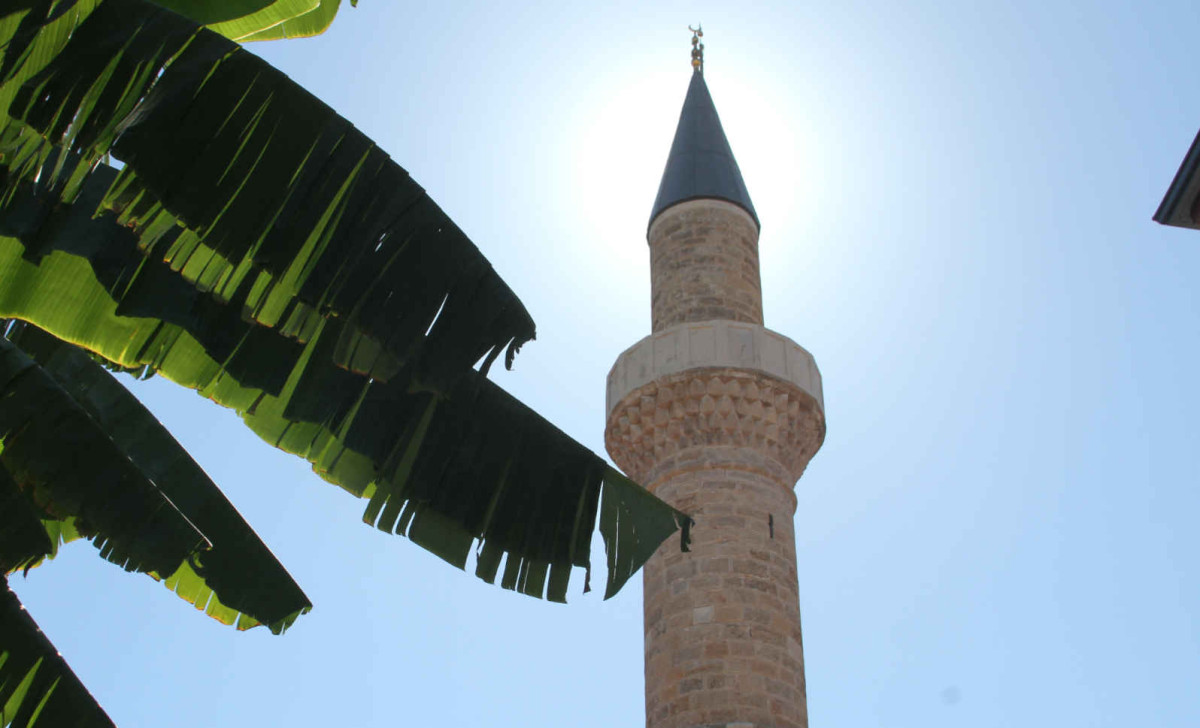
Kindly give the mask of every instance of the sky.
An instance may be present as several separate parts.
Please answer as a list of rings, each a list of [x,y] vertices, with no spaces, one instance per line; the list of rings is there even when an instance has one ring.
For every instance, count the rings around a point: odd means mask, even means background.
[[[1196,362],[1200,355],[1200,232],[1161,227],[1150,220],[1200,124],[1195,75],[1200,6],[1193,2],[804,2],[406,3],[366,0],[344,9],[325,36],[251,48],[356,124],[404,166],[484,252],[538,320],[538,337],[495,380],[596,452],[603,453],[604,379],[615,358],[651,330],[646,225],[690,75],[690,24],[704,23],[707,82],[763,226],[760,247],[766,325],[812,351],[823,375],[828,436],[797,487],[796,531],[810,720],[813,728],[1200,726],[1200,430]],[[516,595],[457,571],[405,540],[362,525],[363,504],[313,475],[305,463],[262,444],[232,413],[163,380],[129,383],[199,461],[303,587],[316,607],[279,638],[260,628],[242,634],[205,617],[146,577],[122,573],[81,543],[12,586],[118,726],[560,726],[591,728],[644,725],[640,580],[607,602],[574,584],[566,607]]]

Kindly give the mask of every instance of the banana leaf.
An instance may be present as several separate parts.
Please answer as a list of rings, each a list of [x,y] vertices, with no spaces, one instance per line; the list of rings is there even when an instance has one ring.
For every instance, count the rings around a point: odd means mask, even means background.
[[[518,347],[534,335],[532,319],[475,247],[399,167],[330,109],[258,59],[180,17],[144,3],[109,0],[85,18],[64,47],[57,23],[43,53],[5,53],[2,92],[14,96],[31,124],[53,140],[86,149],[81,165],[12,118],[3,130],[6,202],[32,184],[39,188],[33,195],[50,207],[105,186],[89,182],[118,127],[125,167],[104,206],[137,236],[103,242],[106,282],[129,314],[152,315],[163,267],[146,263],[161,258],[199,291],[254,321],[302,340],[322,317],[338,317],[350,325],[335,353],[337,364],[382,379],[419,349],[425,363],[418,372],[435,383],[447,383],[482,359],[482,370],[504,349],[508,366]],[[197,307],[194,292],[161,316],[170,321]],[[227,323],[191,311],[233,342]],[[36,261],[39,248],[31,244],[23,254]]]
[[[245,629],[264,623],[277,635],[313,606],[290,576],[216,486],[153,415],[115,379],[83,351],[31,326],[18,324],[11,327],[7,337],[25,351],[75,399],[151,482],[202,532],[212,546],[183,563],[173,574],[160,575],[172,590],[218,620]]]
[[[49,542],[49,548],[37,558],[29,560],[22,565],[18,564],[15,568],[4,571],[1,575],[9,576],[19,569],[27,575],[29,570],[55,558],[62,545],[91,536],[85,530],[81,530],[78,519],[69,517],[60,519],[47,517],[40,513],[41,527]],[[22,492],[23,505],[30,508],[34,508]]]
[[[0,575],[31,567],[53,551],[55,547],[42,524],[41,515],[31,504],[4,468],[0,468]]]
[[[100,164],[86,176],[73,203],[64,203],[52,187],[15,178],[0,164],[0,179],[6,183],[7,202],[0,207],[0,236],[14,236],[22,247],[5,246],[24,260],[36,264],[56,250],[86,259],[92,271],[78,267],[78,275],[98,281],[120,316],[154,318],[182,328],[199,341],[211,359],[224,363],[212,378],[229,375],[244,384],[277,394],[310,340],[321,333],[325,318],[307,305],[296,303],[285,327],[265,327],[247,319],[245,307],[208,295],[168,262],[147,256],[138,248],[136,236],[122,219],[102,205],[118,172]],[[338,326],[338,342],[329,352],[332,363],[374,379],[387,380],[409,359],[421,362],[410,370],[420,376],[422,387],[442,387],[493,346],[481,369],[500,351],[486,340],[466,343],[466,354],[448,353],[463,350],[463,312],[461,289],[496,290],[502,283],[480,258],[474,264],[453,261],[436,251],[426,254],[413,245],[398,251],[393,263],[426,270],[427,276],[392,297],[408,302],[391,320],[391,341],[403,341],[404,358],[385,350],[377,340],[349,322]],[[97,352],[124,366],[140,366],[141,348],[131,347],[127,323],[108,329],[73,318],[66,298],[54,297],[59,314],[45,311],[38,315],[55,319],[43,325],[59,336]],[[39,287],[31,279],[12,282],[23,292],[13,306],[28,306],[28,294]],[[68,176],[80,166],[76,157],[62,166]],[[473,302],[468,318],[483,310],[481,304]],[[55,153],[51,153],[46,166],[57,166]]]
[[[231,39],[239,41],[266,40],[317,35],[328,28],[337,12],[339,4],[338,0],[154,0],[154,2]]]
[[[572,566],[585,568],[590,579],[590,541],[602,497],[600,528],[607,556],[608,582],[605,598],[612,597],[669,533],[683,527],[685,549],[691,520],[643,490],[486,378],[476,375],[463,378],[448,397],[408,392],[389,384],[379,385],[363,399],[355,423],[378,422],[385,415],[400,425],[400,434],[380,436],[377,428],[351,426],[338,446],[317,437],[307,456],[319,450],[336,453],[330,461],[335,472],[348,452],[366,453],[382,465],[365,494],[370,498],[364,520],[385,531],[403,534],[461,569],[466,564],[472,544],[476,542],[477,576],[493,584],[499,573],[501,586],[532,596],[564,602]],[[508,556],[500,573],[500,557]]]
[[[482,359],[488,364],[504,349],[508,365],[519,346],[535,336],[532,318],[475,247],[401,167],[335,112],[264,62],[226,40],[174,14],[137,0],[106,0],[87,17],[50,63],[29,77],[25,62],[13,62],[13,82],[25,79],[8,111],[17,121],[83,158],[69,176],[61,170],[68,157],[52,158],[44,139],[32,138],[10,120],[2,147],[12,191],[18,181],[35,182],[67,203],[73,201],[87,172],[109,151],[125,164],[104,207],[118,213],[145,256],[166,261],[201,291],[236,306],[255,323],[301,333],[318,317],[338,316],[392,355],[404,360],[418,343],[425,348],[425,377],[454,377]],[[114,253],[112,265],[125,264],[132,278],[145,258]]]
[[[59,728],[114,728],[114,724],[70,669],[57,651],[23,607],[4,577],[0,575],[0,725],[10,728],[31,728],[35,725]]]
[[[644,562],[618,559],[618,554],[643,553],[647,557],[666,536],[688,520],[653,497],[637,498],[642,489],[475,371],[447,395],[407,388],[404,375],[387,382],[369,380],[328,364],[320,343],[338,341],[337,335],[312,338],[302,359],[311,366],[298,369],[279,398],[244,388],[229,376],[202,391],[219,403],[251,403],[236,407],[250,428],[271,444],[308,459],[320,475],[358,496],[372,499],[365,519],[385,530],[403,534],[462,568],[474,539],[481,539],[479,577],[496,582],[495,560],[507,552],[509,569],[501,585],[542,596],[540,579],[516,578],[524,561],[552,569],[550,598],[561,600],[571,565],[588,568],[589,547],[602,483],[606,486],[605,502],[639,504],[648,521],[638,528],[636,519],[602,519],[600,526],[609,560],[609,584],[619,586]],[[186,334],[177,332],[173,354],[160,362],[163,375],[183,382],[190,371],[213,371],[218,368]],[[62,287],[48,287],[39,298],[91,313],[95,321],[103,321],[102,293],[75,300],[70,297],[86,293],[87,275]],[[0,293],[17,281],[26,286],[55,271],[55,262],[76,262],[86,272],[86,263],[57,252],[35,267],[15,258],[9,272],[0,276]],[[440,524],[442,544],[430,532],[434,522]],[[138,320],[109,315],[111,321],[137,324]],[[0,294],[0,311],[14,314]],[[415,530],[405,527],[419,513]],[[443,472],[438,464],[454,464]],[[322,326],[337,327],[332,319]]]
[[[331,24],[339,9],[340,0],[320,0],[319,6],[305,14],[283,22],[264,30],[247,35],[229,36],[241,42],[245,42],[306,37],[317,35],[325,31]],[[351,6],[357,6],[356,0],[351,0]]]
[[[308,12],[316,0],[302,0],[297,4],[279,0],[152,0],[155,4],[165,7],[202,25],[211,26],[217,23],[226,22],[283,6],[291,6],[293,11]]]
[[[297,367],[278,397],[244,387],[228,376],[218,380],[192,374],[219,371],[219,367],[189,335],[175,329],[170,355],[154,363],[165,377],[195,386],[212,399],[238,410],[249,427],[267,442],[308,459],[322,477],[371,502],[366,519],[384,530],[403,534],[462,568],[474,538],[482,540],[480,577],[494,583],[499,575],[487,566],[507,552],[512,570],[524,562],[553,565],[551,599],[562,599],[561,585],[572,565],[588,568],[588,549],[602,483],[607,485],[614,503],[636,503],[649,520],[637,528],[635,518],[602,519],[599,527],[608,551],[610,585],[621,585],[645,560],[626,561],[624,555],[642,553],[646,558],[663,539],[687,521],[685,516],[652,497],[638,498],[644,491],[615,472],[600,459],[475,371],[445,394],[408,387],[411,377],[398,376],[387,382],[371,380],[329,364],[326,350],[341,338],[335,333],[311,338]],[[29,312],[11,306],[7,291],[21,286],[31,301],[57,305],[69,315],[88,311],[87,325],[94,331],[109,325],[163,334],[173,328],[114,315],[115,305],[87,275],[89,268],[83,260],[56,251],[35,267],[15,255],[0,262],[0,313],[19,316]],[[540,596],[539,580],[517,580],[515,570],[500,585]],[[427,533],[436,519],[454,545],[439,545]],[[124,334],[137,350],[156,349]],[[66,281],[65,285],[38,287],[42,279]],[[80,276],[68,276],[60,264],[73,264]],[[414,532],[405,527],[418,512],[422,515]],[[335,330],[340,322],[331,318],[321,325]],[[438,463],[453,463],[444,473],[435,469]],[[421,467],[403,462],[406,455]]]
[[[0,63],[0,120],[8,121],[7,110],[16,92],[32,75],[46,66],[64,47],[74,30],[94,9],[100,0],[74,0],[55,5],[41,0],[27,0],[0,12],[0,49],[2,56]]]
[[[75,517],[91,534],[103,557],[131,571],[173,574],[187,558],[211,545],[187,518],[135,467],[99,426],[49,375],[12,343],[0,337],[0,463],[36,507],[53,518]]]
[[[686,517],[638,488],[483,377],[491,361],[506,350],[505,364],[535,331],[528,314],[471,243],[409,177],[347,122],[258,59],[173,15],[135,0],[107,0],[91,13],[50,61],[28,55],[11,62],[0,92],[20,83],[0,140],[6,171],[0,236],[0,313],[29,320],[124,367],[147,366],[238,411],[259,436],[312,462],[319,474],[370,501],[366,521],[409,537],[460,567],[477,539],[480,577],[493,582],[507,553],[502,586],[559,599],[571,566],[584,566],[601,490],[611,515],[641,503],[647,518],[601,517],[613,593],[668,534],[688,523]],[[100,166],[99,157],[111,151],[126,164],[120,174]]]

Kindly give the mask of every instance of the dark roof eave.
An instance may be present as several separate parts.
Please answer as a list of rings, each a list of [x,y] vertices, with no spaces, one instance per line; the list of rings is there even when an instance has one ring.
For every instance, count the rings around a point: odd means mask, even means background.
[[[1194,215],[1194,209],[1200,196],[1200,132],[1194,139],[1161,203],[1153,217],[1154,221],[1164,225],[1195,229],[1200,229],[1200,222]]]

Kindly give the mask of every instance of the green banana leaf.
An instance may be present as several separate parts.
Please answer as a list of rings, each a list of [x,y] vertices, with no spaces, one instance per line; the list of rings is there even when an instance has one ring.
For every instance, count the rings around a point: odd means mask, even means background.
[[[285,21],[269,28],[249,35],[229,36],[242,43],[254,41],[275,40],[315,36],[325,31],[331,24],[339,9],[340,0],[320,0],[320,5],[309,12],[290,20]],[[352,0],[351,5],[356,6],[356,1]]]
[[[270,443],[307,458],[321,475],[370,501],[366,521],[405,535],[461,567],[477,539],[480,577],[493,582],[507,553],[501,585],[560,600],[571,565],[583,567],[601,493],[610,515],[641,506],[645,517],[600,518],[610,565],[610,595],[686,517],[645,493],[483,377],[491,360],[506,350],[506,365],[535,330],[528,314],[471,243],[404,172],[343,119],[255,57],[172,14],[133,0],[107,0],[93,11],[54,56],[36,69],[32,54],[4,60],[0,91],[20,82],[0,144],[6,171],[0,245],[0,313],[29,320],[124,367],[148,366],[240,412],[250,427]],[[126,164],[119,174],[98,164],[110,150]]]
[[[26,562],[23,566],[17,565],[25,573],[48,560],[54,559],[63,545],[88,536],[80,527],[77,519],[68,517],[60,519],[41,517],[41,527],[49,541],[49,547],[47,551],[37,558]],[[22,492],[21,497],[25,507],[32,507],[27,497]],[[15,567],[8,570],[3,570],[3,575],[10,575],[16,571]]]
[[[462,568],[474,538],[483,541],[478,576],[490,582],[496,581],[495,560],[510,553],[508,574],[500,585],[517,589],[516,573],[524,560],[551,569],[553,588],[546,596],[560,601],[571,565],[589,568],[588,549],[602,483],[607,486],[606,502],[638,504],[625,510],[649,519],[639,525],[635,518],[601,519],[600,530],[608,552],[610,596],[645,560],[625,560],[626,554],[650,554],[664,538],[688,520],[646,492],[477,372],[468,373],[448,394],[412,389],[403,374],[387,382],[368,379],[330,364],[329,351],[341,338],[335,334],[312,337],[279,396],[246,387],[227,375],[188,334],[155,321],[116,316],[116,306],[91,276],[85,260],[55,251],[35,266],[20,258],[19,245],[8,239],[12,254],[3,256],[5,239],[0,238],[0,314],[32,318],[38,310],[60,312],[69,319],[87,311],[84,328],[92,333],[110,330],[133,351],[168,352],[161,359],[122,359],[126,365],[151,364],[169,379],[195,387],[217,402],[237,409],[250,428],[269,443],[306,458],[322,477],[371,502],[365,520],[385,530],[405,535]],[[435,542],[427,525],[410,531],[407,526],[418,512],[417,524],[439,522],[445,543]],[[523,592],[541,596],[542,582],[520,580]],[[139,333],[171,341],[171,345],[140,343]],[[331,318],[320,326],[335,331],[340,322]]]
[[[85,17],[64,47],[58,21],[40,53],[23,53],[11,42],[1,65],[0,92],[15,98],[24,120],[53,140],[84,150],[82,164],[70,155],[52,155],[53,144],[9,118],[0,151],[7,170],[6,198],[35,182],[51,205],[74,200],[100,158],[112,150],[127,164],[104,203],[136,237],[105,244],[107,279],[130,313],[140,313],[137,295],[156,285],[162,266],[145,264],[160,257],[201,293],[234,305],[236,314],[302,339],[320,318],[335,316],[351,325],[337,363],[379,379],[420,347],[427,379],[452,378],[482,359],[485,368],[505,348],[507,365],[520,345],[535,335],[532,319],[478,251],[407,174],[341,117],[262,61],[180,17],[144,3],[110,0]],[[121,149],[109,149],[119,126]]]
[[[173,574],[185,559],[210,545],[201,532],[135,467],[99,426],[49,375],[12,343],[0,337],[0,463],[39,511],[53,518],[75,518],[91,534],[103,557],[131,571]]]
[[[212,546],[180,565],[174,573],[162,575],[168,587],[216,619],[244,630],[264,622],[276,634],[282,633],[301,614],[308,612],[312,605],[285,570],[212,481],[148,410],[85,352],[31,326],[16,324],[9,329],[8,338],[23,349],[79,403],[125,454],[205,536]]]
[[[55,547],[42,524],[41,515],[31,504],[4,468],[0,468],[0,575],[31,567],[53,551]]]
[[[78,679],[23,607],[4,577],[0,575],[0,725],[9,728],[27,728],[51,726],[55,728],[115,728],[113,723]]]
[[[0,136],[0,152],[8,170],[10,194],[16,194],[17,182],[34,183],[70,203],[96,163],[110,151],[126,164],[102,207],[118,213],[144,256],[163,261],[213,300],[233,303],[253,322],[302,336],[320,317],[338,316],[390,356],[403,360],[419,343],[424,349],[426,377],[453,377],[482,359],[486,366],[504,349],[507,365],[521,344],[535,336],[532,318],[475,247],[399,166],[336,113],[259,59],[178,16],[141,2],[108,0],[87,17],[50,64],[30,76],[29,63],[15,61],[2,89],[24,79],[10,110],[23,124],[11,120]],[[145,257],[133,254],[109,250],[113,278],[135,288]],[[53,156],[51,143],[67,146],[83,157]]]
[[[8,183],[6,201],[0,208],[0,234],[19,239],[21,258],[38,264],[48,254],[58,250],[86,259],[92,271],[84,274],[101,283],[119,315],[152,317],[188,330],[214,360],[226,363],[219,375],[228,374],[249,385],[277,394],[313,337],[320,336],[325,318],[305,303],[294,304],[287,326],[265,327],[247,318],[246,308],[205,293],[171,264],[144,255],[126,221],[103,206],[118,172],[100,164],[83,178],[73,204],[65,202],[58,187],[15,178],[0,164],[0,178]],[[427,276],[388,296],[408,302],[391,318],[391,347],[404,350],[403,356],[385,349],[379,341],[339,315],[338,342],[329,352],[335,365],[383,381],[395,375],[407,359],[421,362],[410,370],[421,377],[421,386],[437,388],[453,380],[453,374],[469,371],[471,363],[485,354],[483,368],[496,356],[510,331],[502,321],[498,337],[479,323],[490,301],[502,305],[510,293],[495,297],[502,284],[481,257],[452,259],[445,247],[425,250],[415,245],[398,248],[389,264],[409,271],[424,270]],[[50,326],[57,335],[99,352],[124,365],[134,365],[125,325],[115,338],[81,322],[71,331]],[[78,157],[63,165],[64,176],[73,175],[80,165]],[[71,320],[70,306],[60,300],[65,317],[60,327]],[[55,155],[51,153],[45,167],[58,167]]]
[[[298,3],[289,3],[284,0],[151,0],[156,4],[171,10],[190,19],[197,24],[208,26],[250,16],[260,12],[269,11],[280,6],[289,7],[295,12],[308,12],[316,0],[302,0]]]
[[[338,12],[339,0],[154,0],[154,2],[235,41],[268,40],[312,36],[325,32]]]
[[[0,50],[4,54],[0,65],[0,122],[8,123],[7,111],[16,91],[34,74],[46,66],[63,48],[76,28],[94,9],[101,0],[80,0],[55,6],[40,0],[27,0],[22,4],[0,12]]]
[[[515,576],[521,563],[553,564],[551,599],[561,600],[571,565],[589,568],[588,551],[601,483],[607,486],[605,502],[639,504],[634,510],[649,520],[639,527],[635,518],[601,519],[600,530],[608,553],[610,596],[644,562],[618,559],[619,553],[649,553],[687,518],[652,497],[638,498],[644,491],[477,372],[465,377],[447,397],[409,389],[403,376],[388,382],[372,381],[328,364],[320,343],[332,346],[338,336],[314,337],[306,347],[302,363],[278,397],[247,389],[228,376],[215,382],[193,375],[220,369],[187,334],[175,330],[170,355],[155,363],[165,377],[196,386],[217,402],[236,407],[250,428],[273,445],[306,458],[322,476],[358,496],[372,498],[367,520],[385,530],[399,532],[462,568],[473,539],[481,539],[489,557],[481,559],[478,576],[493,583],[498,574],[486,566],[507,552],[511,571],[501,585],[518,589]],[[31,308],[52,304],[71,315],[86,310],[90,330],[126,327],[125,339],[137,349],[155,349],[129,337],[131,326],[160,334],[171,328],[146,320],[116,316],[81,259],[55,252],[35,267],[17,256],[0,260],[0,313],[21,316],[30,310],[12,306],[8,292],[18,288],[30,294]],[[411,531],[403,527],[419,512],[418,524],[438,522],[453,546],[437,544],[424,525]],[[523,592],[541,596],[540,581],[520,580]],[[439,462],[457,465],[444,473],[436,469]],[[410,515],[401,520],[398,509],[407,507]],[[38,285],[45,279],[63,285]],[[404,462],[406,455],[421,467]],[[332,319],[321,326],[337,327]]]

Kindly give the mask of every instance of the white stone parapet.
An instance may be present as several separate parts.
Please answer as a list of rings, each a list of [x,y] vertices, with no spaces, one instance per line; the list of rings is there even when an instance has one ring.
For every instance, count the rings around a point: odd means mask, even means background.
[[[724,320],[681,323],[646,337],[620,355],[609,373],[607,381],[606,415],[611,415],[613,408],[629,393],[661,377],[693,369],[712,367],[742,369],[761,372],[794,385],[812,397],[823,411],[824,407],[821,375],[811,354],[787,337],[758,325]]]

